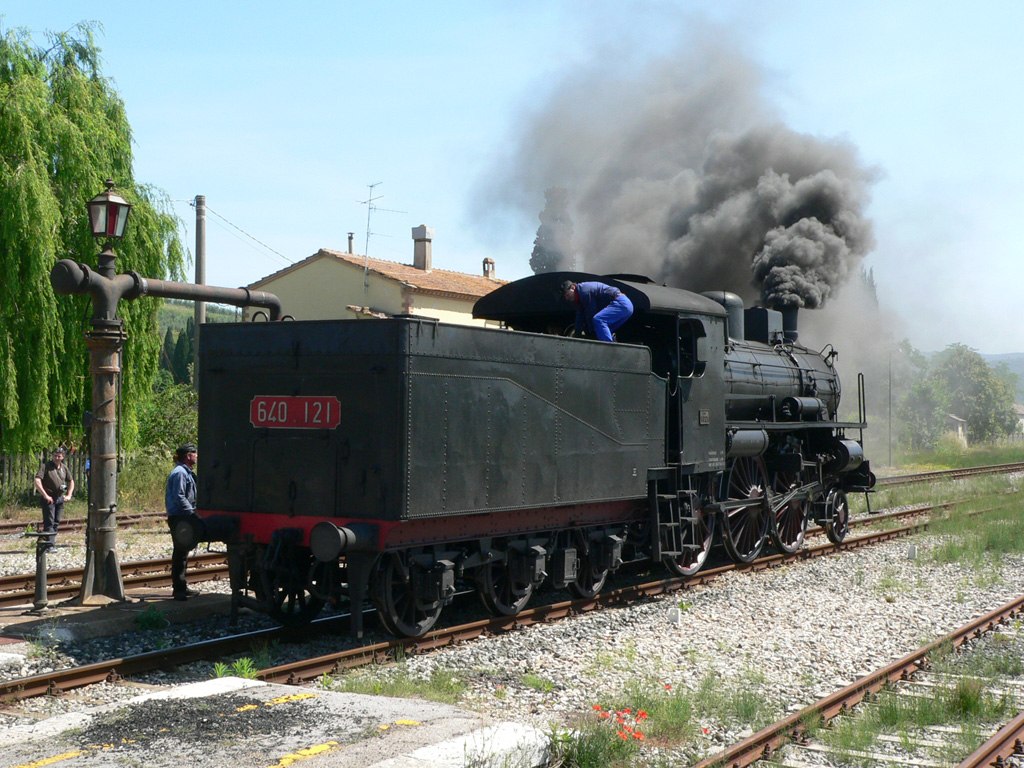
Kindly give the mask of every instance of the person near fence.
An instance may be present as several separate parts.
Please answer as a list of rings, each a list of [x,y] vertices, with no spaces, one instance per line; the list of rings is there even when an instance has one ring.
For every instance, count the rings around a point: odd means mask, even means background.
[[[57,530],[62,519],[65,503],[71,500],[75,486],[74,479],[64,462],[66,450],[62,447],[56,447],[52,453],[51,458],[41,466],[34,479],[34,486],[40,495],[42,512],[42,532],[50,535],[39,541],[51,550],[55,545]]]
[[[173,544],[171,576],[174,600],[184,601],[201,593],[188,588],[185,575],[189,548],[174,541],[173,533],[176,525],[188,517],[196,514],[196,493],[197,489],[196,476],[193,470],[197,460],[197,449],[195,445],[187,444],[178,448],[175,454],[175,466],[168,476],[165,493],[165,503],[168,527],[171,532]]]

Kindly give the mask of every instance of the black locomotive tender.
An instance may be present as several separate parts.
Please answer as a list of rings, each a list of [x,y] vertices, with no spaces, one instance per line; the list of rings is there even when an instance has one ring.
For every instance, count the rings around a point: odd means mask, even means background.
[[[796,343],[795,314],[743,306],[738,296],[724,292],[699,294],[657,285],[640,276],[546,273],[506,284],[478,301],[473,314],[503,327],[467,327],[410,315],[377,320],[301,321],[204,326],[200,339],[199,524],[174,532],[184,540],[226,542],[234,607],[261,609],[287,625],[309,622],[327,602],[350,604],[354,632],[362,633],[362,602],[371,598],[385,627],[396,635],[419,636],[431,629],[459,586],[471,586],[494,614],[514,614],[545,579],[581,597],[596,595],[610,573],[627,561],[658,560],[679,576],[697,573],[718,540],[738,562],[756,559],[768,540],[785,553],[800,548],[809,518],[821,522],[832,541],[841,542],[848,529],[847,491],[869,491],[875,480],[863,455],[864,385],[858,375],[858,422],[838,422],[840,383],[831,346],[819,353]],[[628,294],[636,310],[613,344],[565,336],[574,316],[557,288],[564,279],[606,281]]]

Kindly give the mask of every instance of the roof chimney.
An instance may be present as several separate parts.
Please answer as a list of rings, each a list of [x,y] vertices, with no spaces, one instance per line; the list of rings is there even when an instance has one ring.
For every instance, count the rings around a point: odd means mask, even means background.
[[[354,254],[353,246],[354,244],[354,232],[348,232],[348,254]]]
[[[413,266],[417,269],[427,271],[431,271],[433,229],[425,225],[412,228],[412,235],[414,242],[414,257]]]
[[[489,279],[495,279],[495,261],[489,257],[483,258],[483,276]]]

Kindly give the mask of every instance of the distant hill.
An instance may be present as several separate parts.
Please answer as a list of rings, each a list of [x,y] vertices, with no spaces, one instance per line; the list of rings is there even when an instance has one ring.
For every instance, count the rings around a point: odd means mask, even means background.
[[[166,330],[170,327],[175,334],[186,327],[187,320],[194,319],[194,302],[169,299],[165,299],[158,312],[158,325],[161,338],[166,334]],[[241,310],[237,307],[207,303],[206,308],[206,323],[235,322],[240,320]]]
[[[989,365],[994,367],[1000,364],[1005,365],[1008,370],[1017,375],[1016,403],[1024,403],[1024,353],[1008,353],[1003,354],[987,355],[983,353],[982,357]]]

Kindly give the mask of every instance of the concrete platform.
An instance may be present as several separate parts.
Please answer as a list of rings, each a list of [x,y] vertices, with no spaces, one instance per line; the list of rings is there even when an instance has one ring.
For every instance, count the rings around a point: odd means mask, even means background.
[[[121,703],[58,716],[25,725],[0,727],[0,768],[54,765],[64,768],[112,766],[151,766],[155,768],[193,766],[264,766],[268,768],[346,766],[357,768],[532,768],[546,764],[547,735],[525,724],[495,721],[455,707],[418,700],[368,696],[231,678],[221,678],[148,693]],[[109,636],[137,630],[136,618],[155,606],[172,624],[229,611],[229,596],[212,592],[181,602],[172,600],[168,589],[129,591],[129,601],[82,607],[71,601],[53,604],[41,615],[32,615],[30,605],[0,609],[0,657],[37,635],[70,640]]]
[[[51,602],[42,612],[33,611],[30,605],[0,607],[0,646],[33,637],[43,632],[58,640],[81,640],[112,635],[138,629],[136,622],[138,616],[152,609],[159,610],[171,624],[196,620],[214,614],[229,615],[230,598],[227,594],[207,593],[182,601],[173,601],[169,587],[126,591],[127,601],[109,601],[105,599],[98,605],[78,605],[74,599]]]
[[[422,701],[339,693],[232,678],[222,678],[142,695],[123,704],[111,705],[83,713],[74,713],[0,731],[0,743],[4,744],[0,765],[6,768],[59,765],[63,768],[141,766],[156,768],[265,766],[269,768],[346,766],[352,768],[532,768],[545,765],[547,739],[541,731],[517,723],[494,722],[450,706]]]

